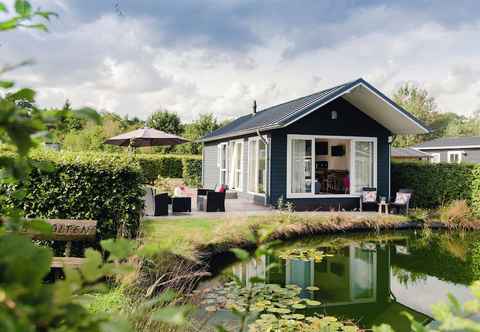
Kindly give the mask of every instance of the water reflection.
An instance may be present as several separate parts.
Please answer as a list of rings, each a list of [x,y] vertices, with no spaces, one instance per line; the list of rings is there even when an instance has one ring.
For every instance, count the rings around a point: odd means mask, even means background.
[[[478,235],[466,237],[458,234],[430,234],[426,237],[415,233],[408,233],[393,239],[377,238],[359,239],[346,239],[338,246],[338,238],[329,242],[324,239],[301,243],[289,244],[293,248],[304,247],[314,248],[330,255],[320,262],[291,259],[282,259],[275,255],[269,256],[233,267],[233,271],[245,284],[253,276],[264,278],[267,283],[274,283],[282,285],[295,284],[303,288],[302,297],[308,297],[322,302],[321,308],[315,311],[347,319],[353,319],[366,328],[384,323],[390,324],[398,331],[410,331],[409,322],[402,312],[407,312],[426,325],[432,322],[430,305],[446,299],[447,289],[463,301],[470,297],[467,287],[472,281],[478,278],[476,253],[480,253],[478,249]],[[310,286],[317,286],[320,290],[313,293],[304,289]],[[278,264],[278,268],[266,269],[272,263]]]

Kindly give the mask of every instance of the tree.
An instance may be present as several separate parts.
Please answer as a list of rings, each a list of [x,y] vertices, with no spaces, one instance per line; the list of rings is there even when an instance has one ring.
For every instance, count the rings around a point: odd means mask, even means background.
[[[402,135],[397,137],[394,144],[401,147],[414,145],[433,138],[440,136],[439,127],[440,114],[434,98],[430,96],[427,90],[421,88],[411,83],[405,83],[393,94],[393,100],[424,123],[428,127],[432,127],[434,133],[425,135]]]
[[[195,142],[207,134],[221,127],[214,115],[210,113],[206,114],[201,114],[197,120],[191,123],[185,125],[184,136],[192,142],[184,144],[177,146],[176,152],[187,154],[201,154],[202,150],[202,146],[201,143]]]
[[[156,111],[149,116],[146,122],[147,127],[153,128],[169,133],[177,135],[181,135],[183,132],[183,127],[181,121],[179,117],[176,113],[171,112],[167,110],[159,110],[161,111]]]

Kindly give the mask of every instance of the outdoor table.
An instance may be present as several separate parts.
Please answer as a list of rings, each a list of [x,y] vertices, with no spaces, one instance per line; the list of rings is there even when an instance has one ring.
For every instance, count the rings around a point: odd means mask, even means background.
[[[385,210],[385,214],[389,214],[389,203],[385,202],[379,202],[378,205],[378,213],[382,214],[384,209]]]

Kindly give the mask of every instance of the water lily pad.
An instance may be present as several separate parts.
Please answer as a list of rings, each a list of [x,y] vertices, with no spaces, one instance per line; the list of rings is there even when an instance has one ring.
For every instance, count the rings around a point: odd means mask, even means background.
[[[208,312],[214,312],[218,310],[219,309],[215,306],[208,306],[204,308],[206,309],[205,310]]]
[[[295,303],[297,304],[293,304],[292,307],[292,308],[302,310],[300,309],[305,309],[306,307],[306,305],[299,303]]]
[[[314,300],[306,300],[305,303],[309,306],[318,306],[322,303],[321,302]]]

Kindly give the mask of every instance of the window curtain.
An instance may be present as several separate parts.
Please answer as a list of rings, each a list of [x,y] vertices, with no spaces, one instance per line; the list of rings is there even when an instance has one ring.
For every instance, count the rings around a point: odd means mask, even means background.
[[[373,187],[373,172],[374,168],[373,161],[373,142],[367,142],[357,141],[354,143],[355,149],[354,153],[355,159],[355,177],[354,182],[355,187],[354,189],[356,193],[361,192],[363,187]]]
[[[291,193],[305,193],[306,164],[305,166],[306,144],[306,140],[292,140],[292,173]]]
[[[235,181],[234,183],[235,175],[235,167],[236,163],[235,156],[236,156],[235,149],[236,144],[232,142],[233,143],[229,143],[229,170],[228,174],[229,182],[229,187],[232,189],[236,188],[235,187]]]
[[[250,140],[249,143],[248,154],[249,152],[249,160],[248,181],[248,190],[251,192],[256,192],[257,188],[256,189],[256,184],[255,182],[256,178],[255,173],[256,175],[257,161],[257,140]]]

